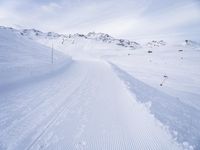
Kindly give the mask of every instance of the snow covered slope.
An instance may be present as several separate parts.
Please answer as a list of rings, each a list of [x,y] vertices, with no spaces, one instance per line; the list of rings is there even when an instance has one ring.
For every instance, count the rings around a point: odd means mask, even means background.
[[[1,73],[0,92],[0,149],[6,150],[39,149],[83,149],[87,150],[102,149],[108,150],[113,149],[129,149],[144,150],[148,149],[157,150],[177,150],[182,149],[186,150],[199,149],[200,111],[199,91],[200,91],[199,69],[200,63],[199,47],[186,46],[179,44],[175,45],[161,44],[165,41],[158,42],[159,46],[153,45],[149,47],[144,46],[136,49],[128,48],[125,46],[117,46],[119,41],[106,34],[102,34],[90,33],[86,35],[77,34],[68,36],[50,32],[46,34],[37,30],[25,30],[21,31],[9,28],[0,27],[0,69]],[[54,64],[51,64],[51,49],[45,46],[52,46],[52,41],[55,48],[72,56],[72,60],[61,52],[54,51]],[[129,40],[121,40],[121,43],[131,45]],[[45,44],[43,46],[37,43]]]
[[[60,52],[54,50],[53,65],[52,62],[52,50],[49,48],[26,38],[8,29],[2,29],[1,27],[0,32],[0,68],[0,87],[1,91],[9,88],[13,88],[15,84],[24,84],[25,82],[29,82],[38,78],[45,77],[45,75],[49,75],[50,73],[60,69],[68,64],[71,60],[72,59],[66,56],[65,56]]]

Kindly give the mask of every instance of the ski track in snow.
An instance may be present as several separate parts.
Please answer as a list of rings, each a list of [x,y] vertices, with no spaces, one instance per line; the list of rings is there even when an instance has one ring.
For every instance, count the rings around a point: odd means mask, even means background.
[[[124,84],[113,71],[111,66],[107,63],[103,61],[77,60],[71,63],[65,71],[50,78],[38,81],[34,84],[29,84],[1,94],[0,115],[0,149],[16,150],[20,150],[24,149],[28,150],[47,149],[67,149],[71,150],[75,149],[80,150],[84,149],[89,150],[99,149],[118,150],[136,149],[169,150],[183,149],[153,116],[149,112],[144,105],[137,102],[136,97],[129,92]]]

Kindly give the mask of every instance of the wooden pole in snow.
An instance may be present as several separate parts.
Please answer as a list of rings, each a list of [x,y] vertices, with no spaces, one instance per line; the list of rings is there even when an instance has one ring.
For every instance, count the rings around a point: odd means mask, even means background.
[[[51,57],[52,65],[54,62],[53,61],[54,53],[53,46],[53,42],[52,45],[52,50]]]

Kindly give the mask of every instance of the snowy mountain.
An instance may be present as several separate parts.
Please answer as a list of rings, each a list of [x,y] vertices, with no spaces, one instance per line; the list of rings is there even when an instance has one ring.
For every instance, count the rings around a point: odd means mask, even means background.
[[[26,36],[31,39],[41,38],[45,38],[52,39],[62,38],[66,37],[65,35],[52,32],[50,32],[44,33],[38,30],[34,29],[24,29],[20,31],[19,29],[19,31],[21,35]]]
[[[91,32],[87,34],[86,37],[86,38],[95,40],[104,42],[109,43],[113,43],[120,46],[124,47],[133,48],[131,49],[141,48],[141,45],[139,43],[123,39],[116,39],[107,34],[101,33],[100,33]]]
[[[146,46],[151,48],[154,47],[159,47],[167,45],[167,43],[165,41],[161,40],[158,41],[154,40],[152,41],[147,43]]]
[[[66,35],[64,34],[60,34],[52,32],[49,32],[45,33],[35,29],[27,29],[17,30],[12,28],[2,27],[0,27],[15,32],[34,40],[38,41],[51,40],[55,40],[61,44],[63,44],[66,42],[72,41],[76,41],[77,39],[81,40],[79,39],[86,40],[84,39],[91,40],[102,42],[109,44],[117,45],[123,47],[129,48],[132,49],[141,48],[141,46],[139,43],[123,39],[118,39],[114,38],[109,35],[108,34],[91,32],[86,35],[82,34],[77,34],[79,33]]]
[[[199,43],[195,41],[189,40],[185,40],[183,45],[190,47],[199,48],[200,48],[200,43]]]
[[[106,45],[106,44],[112,46],[112,45],[122,47],[120,48],[136,49],[144,47],[150,48],[154,48],[159,47],[170,45],[177,45],[182,44],[183,46],[187,46],[195,48],[199,48],[200,47],[200,43],[190,40],[185,40],[184,42],[176,43],[171,44],[163,40],[154,40],[150,41],[145,44],[141,44],[137,42],[124,39],[117,39],[109,35],[110,34],[100,33],[90,32],[86,35],[77,33],[75,34],[60,34],[53,32],[49,32],[45,33],[41,31],[34,29],[22,29],[18,30],[10,27],[6,27],[0,26],[0,28],[12,31],[28,38],[36,41],[47,46],[52,46],[52,43],[55,43],[56,47],[63,49],[66,49],[62,47],[65,46],[69,47],[68,46],[75,43],[84,47],[89,45],[84,43],[92,43],[97,42],[96,46],[97,45],[99,44],[101,45],[102,43]]]

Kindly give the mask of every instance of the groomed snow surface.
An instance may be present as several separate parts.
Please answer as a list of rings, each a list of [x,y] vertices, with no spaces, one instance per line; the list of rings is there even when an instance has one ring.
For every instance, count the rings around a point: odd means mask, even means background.
[[[157,61],[161,58],[157,56],[150,58],[148,53],[141,55],[140,52],[134,56],[135,51],[123,50],[116,50],[84,49],[75,49],[66,52],[70,57],[58,51],[54,50],[54,65],[51,61],[51,48],[46,47],[24,37],[5,29],[0,29],[0,139],[0,150],[36,150],[40,149],[87,150],[166,150],[199,149],[199,134],[200,106],[198,89],[199,89],[198,67],[199,63],[199,51],[195,49],[192,56],[195,58],[189,61],[190,55],[186,55],[188,58],[185,64],[195,61],[191,79],[197,84],[184,80],[189,86],[173,86],[178,83],[170,80],[174,70],[162,70],[163,64],[157,65],[145,62],[147,56],[147,61]],[[155,78],[149,79],[147,71],[143,76],[141,71],[149,65],[148,71],[156,70],[155,66],[165,73],[169,73],[169,83],[163,83],[162,90],[156,82],[161,71],[155,71]],[[187,96],[193,96],[188,101],[181,92],[183,89],[190,92],[183,92]],[[153,72],[149,72],[149,77],[151,76]],[[174,75],[174,81],[178,75]],[[142,67],[135,67],[140,64]],[[177,87],[174,91],[172,87]]]

